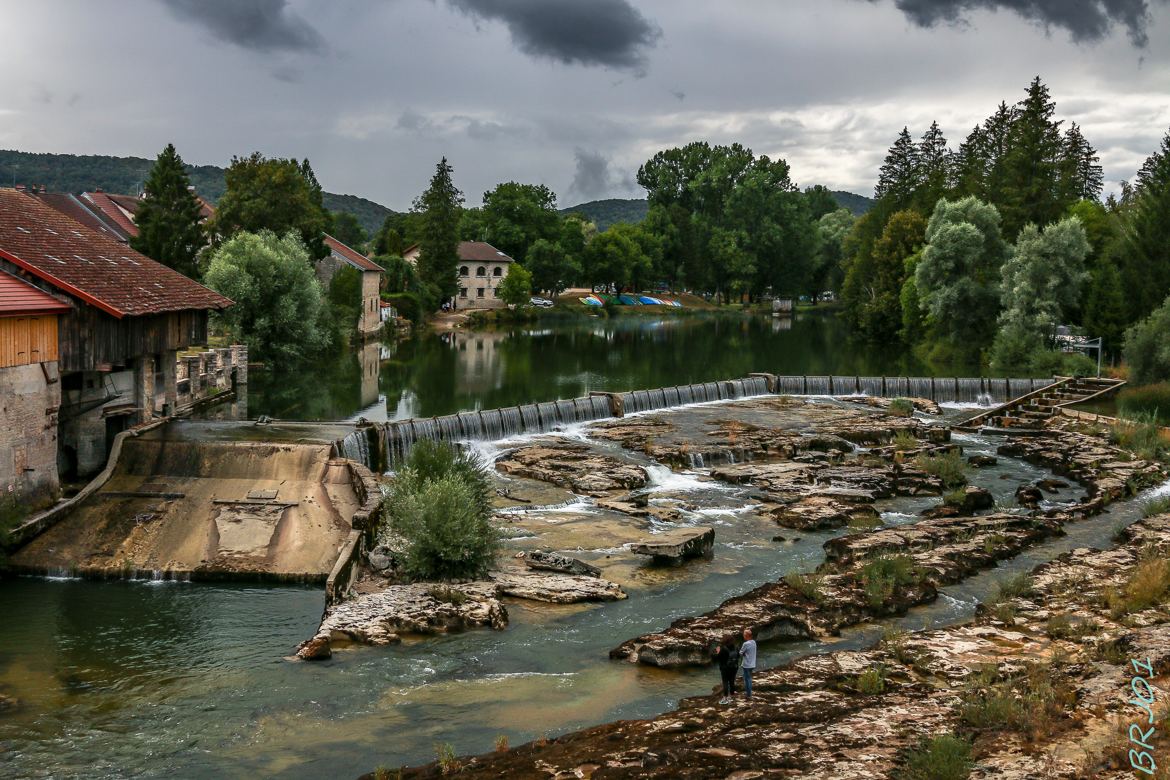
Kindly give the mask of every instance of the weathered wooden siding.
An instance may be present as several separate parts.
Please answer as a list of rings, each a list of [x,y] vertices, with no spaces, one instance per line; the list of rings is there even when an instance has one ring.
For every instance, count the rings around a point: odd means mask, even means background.
[[[89,306],[80,305],[75,311],[62,317],[60,325],[60,367],[62,371],[94,370],[105,365],[125,365],[128,361],[143,355],[160,353],[206,343],[208,316],[207,311],[186,311],[141,317],[127,317],[119,320]]]
[[[57,315],[12,317],[0,318],[0,368],[4,368],[58,360],[58,328]]]

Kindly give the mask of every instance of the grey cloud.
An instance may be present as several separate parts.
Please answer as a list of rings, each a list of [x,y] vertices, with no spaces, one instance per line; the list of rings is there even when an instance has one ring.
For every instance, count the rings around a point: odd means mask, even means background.
[[[594,200],[613,196],[615,192],[631,192],[638,188],[634,179],[628,172],[624,174],[612,171],[610,167],[610,160],[600,152],[577,148],[574,153],[576,166],[574,177],[568,189],[567,194],[579,196],[582,201]]]
[[[179,19],[197,24],[221,41],[243,48],[265,51],[285,51],[323,53],[327,47],[324,38],[305,20],[287,7],[287,0],[160,0]]]
[[[940,22],[962,25],[966,20],[966,14],[974,10],[1002,10],[1011,11],[1028,20],[1041,24],[1046,28],[1054,27],[1066,29],[1075,43],[1099,42],[1117,25],[1124,26],[1132,42],[1139,47],[1145,47],[1149,41],[1147,29],[1150,19],[1150,2],[1146,0],[895,0],[895,5],[916,24],[928,28]],[[868,0],[868,2],[883,2],[886,0]],[[1168,0],[1152,0],[1164,3]]]
[[[430,121],[423,115],[411,109],[406,109],[399,117],[396,123],[398,129],[414,132],[420,131],[431,127]]]
[[[609,67],[644,73],[646,60],[646,49],[653,48],[662,32],[626,0],[593,0],[585,4],[577,0],[447,0],[451,6],[476,19],[500,21],[506,25],[516,46],[524,53],[568,64]]]

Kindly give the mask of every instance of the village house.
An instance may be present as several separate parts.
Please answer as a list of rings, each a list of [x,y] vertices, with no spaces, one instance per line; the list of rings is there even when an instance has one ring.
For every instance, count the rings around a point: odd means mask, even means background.
[[[316,263],[316,274],[323,287],[327,290],[335,274],[342,268],[347,267],[352,268],[361,274],[361,312],[357,326],[358,332],[364,336],[376,335],[381,332],[382,320],[380,295],[381,277],[384,272],[382,268],[367,257],[326,233],[323,241],[331,254]]]
[[[458,279],[459,289],[456,305],[459,309],[503,308],[506,304],[498,295],[499,286],[508,273],[511,265],[515,260],[486,242],[463,241],[458,244]],[[416,244],[406,249],[403,254],[404,260],[416,266],[421,248]]]
[[[56,430],[56,467],[63,478],[87,477],[103,468],[113,436],[131,426],[175,409],[177,394],[176,365],[178,351],[206,343],[209,311],[225,309],[232,301],[130,248],[109,233],[97,231],[55,209],[32,193],[0,188],[0,273],[42,292],[34,305],[49,306],[46,297],[66,306],[25,313],[42,319],[39,325],[7,326],[10,331],[39,332],[36,356],[29,347],[24,357],[12,360],[29,362],[0,369],[0,397],[6,407],[30,389],[44,400],[30,408],[35,412],[18,427],[6,426],[0,433],[0,452],[23,449],[24,469],[49,470],[35,432],[37,426]],[[35,373],[40,371],[48,388],[40,387]],[[36,463],[28,462],[30,452],[38,452]],[[38,484],[54,484],[49,478],[38,480]],[[13,486],[12,491],[32,489],[27,486]],[[51,315],[55,326],[42,318]],[[0,478],[7,474],[0,463]]]

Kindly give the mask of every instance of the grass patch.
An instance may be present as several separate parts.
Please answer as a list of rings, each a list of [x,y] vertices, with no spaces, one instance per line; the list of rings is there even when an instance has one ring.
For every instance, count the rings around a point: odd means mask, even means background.
[[[895,432],[892,442],[896,451],[903,452],[917,449],[920,445],[919,440],[907,430],[899,430]]]
[[[1110,590],[1106,598],[1112,617],[1116,619],[1157,606],[1165,602],[1170,595],[1170,559],[1159,557],[1155,554],[1140,561],[1123,587]]]
[[[966,490],[963,488],[958,488],[944,495],[943,500],[944,505],[956,507],[962,507],[966,500]]]
[[[1051,734],[1055,729],[1057,723],[1076,703],[1076,691],[1052,664],[1030,664],[1022,675],[1014,676],[1000,676],[993,668],[974,675],[968,684],[959,714],[963,724],[974,731],[1012,731],[1022,734],[1033,743]]]
[[[449,743],[435,743],[434,747],[437,761],[442,775],[452,774],[459,771],[460,765],[457,759],[453,746]]]
[[[784,576],[785,583],[801,594],[805,598],[815,603],[819,604],[823,602],[824,598],[821,588],[823,580],[821,576],[813,574],[804,574],[792,572]]]
[[[1095,622],[1065,614],[1050,617],[1046,624],[1046,634],[1052,639],[1077,640],[1098,633],[1101,629]]]
[[[919,469],[939,478],[942,482],[944,487],[952,489],[966,484],[967,480],[965,475],[963,459],[957,450],[942,454],[921,454],[916,460],[916,464]]]
[[[904,769],[898,776],[899,780],[964,780],[969,777],[974,765],[972,757],[972,745],[969,741],[953,735],[940,735],[925,740],[907,755]]]
[[[878,609],[891,599],[898,589],[921,582],[921,574],[916,568],[912,558],[906,555],[896,555],[892,556],[881,556],[865,564],[861,571],[861,579],[870,608]]]
[[[872,530],[883,525],[883,521],[881,520],[880,516],[867,514],[855,515],[850,517],[847,523],[849,529],[859,531]]]
[[[1114,665],[1118,665],[1127,664],[1130,658],[1130,654],[1125,646],[1124,640],[1119,638],[1105,641],[1101,643],[1095,648],[1094,655],[1097,660]]]
[[[509,740],[507,735],[500,734],[494,739],[495,752],[506,752],[509,748]]]
[[[1007,537],[1001,534],[993,533],[984,540],[983,547],[984,552],[990,555],[994,555],[1002,545],[1007,542]]]
[[[1146,460],[1164,460],[1170,448],[1170,440],[1160,426],[1156,414],[1148,412],[1126,415],[1117,423],[1110,427],[1110,440],[1118,446]]]
[[[914,412],[914,407],[912,402],[905,398],[896,398],[892,400],[887,409],[888,414],[900,417],[911,417]]]
[[[444,585],[436,585],[428,588],[427,592],[430,596],[438,601],[458,606],[463,604],[470,600],[470,597],[465,593],[457,589]]]
[[[1170,425],[1170,382],[1162,382],[1136,387],[1124,387],[1117,396],[1117,405],[1121,416],[1128,418],[1141,415],[1147,415],[1165,425]]]
[[[856,682],[856,686],[859,693],[866,696],[874,696],[879,695],[885,691],[886,670],[883,666],[878,665],[870,668],[858,675]]]
[[[1030,590],[1032,583],[1031,577],[1026,574],[1018,574],[999,583],[995,593],[984,602],[984,606],[997,620],[1008,625],[1014,624],[1017,612],[1014,602],[1015,599],[1025,594]]]
[[[1143,518],[1147,518],[1166,513],[1170,513],[1170,495],[1167,495],[1152,499],[1144,504],[1142,510]]]
[[[884,629],[880,644],[888,652],[900,663],[908,665],[913,665],[916,659],[909,649],[908,644],[909,632],[892,626],[888,626]]]

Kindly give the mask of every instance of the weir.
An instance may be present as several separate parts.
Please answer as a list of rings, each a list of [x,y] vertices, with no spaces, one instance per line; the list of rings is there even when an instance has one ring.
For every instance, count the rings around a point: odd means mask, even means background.
[[[495,440],[533,433],[544,433],[575,424],[693,404],[737,399],[770,394],[821,396],[916,397],[940,403],[1000,404],[1051,385],[1053,378],[915,377],[859,376],[781,376],[758,374],[744,378],[615,393],[598,393],[591,396],[534,403],[499,409],[462,412],[434,418],[415,418],[361,427],[334,444],[337,455],[362,463],[374,471],[385,471],[406,457],[413,445],[420,440],[440,441]]]

